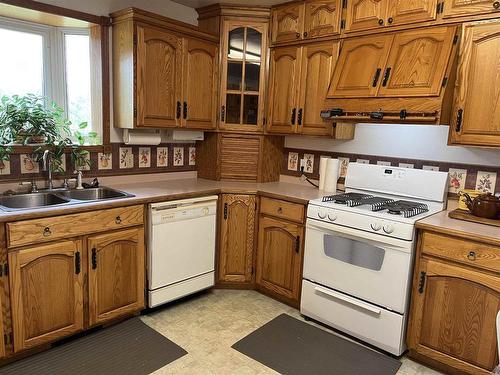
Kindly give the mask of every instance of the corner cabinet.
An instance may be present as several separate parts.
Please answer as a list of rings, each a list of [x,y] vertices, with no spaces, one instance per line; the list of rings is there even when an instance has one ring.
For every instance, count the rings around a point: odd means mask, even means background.
[[[221,200],[221,213],[219,219],[220,225],[218,271],[218,283],[241,284],[251,284],[253,281],[254,257],[254,234],[256,215],[256,197],[253,195],[246,195],[224,194]]]
[[[455,91],[455,98],[450,129],[449,143],[458,145],[487,146],[500,147],[500,102],[498,98],[498,92],[500,85],[500,66],[498,62],[500,58],[500,20],[464,24],[460,49],[457,83]]]
[[[415,271],[408,335],[410,355],[418,360],[435,365],[439,363],[443,371],[448,372],[452,371],[474,375],[488,375],[498,364],[496,328],[496,317],[500,309],[500,247],[428,231],[424,231],[420,236],[420,244]]]
[[[211,130],[216,127],[218,76],[218,37],[204,33],[189,25],[134,8],[113,13],[113,90],[115,127],[124,128],[190,128]]]
[[[15,251],[9,253],[8,257],[10,269],[10,291],[12,308],[14,351],[17,352],[73,334],[83,329],[83,300],[84,288],[83,283],[82,244],[81,240],[67,240],[41,246],[36,246]]]

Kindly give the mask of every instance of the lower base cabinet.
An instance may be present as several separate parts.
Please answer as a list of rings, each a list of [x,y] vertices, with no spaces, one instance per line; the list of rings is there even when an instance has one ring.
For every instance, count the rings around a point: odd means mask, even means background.
[[[301,225],[265,216],[261,216],[259,222],[256,281],[258,289],[278,297],[282,297],[292,304],[299,305],[301,283],[302,279],[303,239],[303,226]]]

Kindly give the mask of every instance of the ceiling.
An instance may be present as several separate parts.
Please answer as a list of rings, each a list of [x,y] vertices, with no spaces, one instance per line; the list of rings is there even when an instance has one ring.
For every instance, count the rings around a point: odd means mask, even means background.
[[[252,5],[261,6],[268,6],[276,4],[284,3],[284,0],[224,0],[223,3],[226,4]],[[213,4],[220,3],[220,0],[172,0],[174,2],[188,6],[188,7],[197,8]]]

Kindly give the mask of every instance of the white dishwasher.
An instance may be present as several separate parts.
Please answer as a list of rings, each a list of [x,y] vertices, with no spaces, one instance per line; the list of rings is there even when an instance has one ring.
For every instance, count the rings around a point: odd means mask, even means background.
[[[149,235],[148,258],[148,307],[154,307],[210,287],[214,285],[215,269],[215,254],[217,195],[198,198],[152,204],[149,208]]]

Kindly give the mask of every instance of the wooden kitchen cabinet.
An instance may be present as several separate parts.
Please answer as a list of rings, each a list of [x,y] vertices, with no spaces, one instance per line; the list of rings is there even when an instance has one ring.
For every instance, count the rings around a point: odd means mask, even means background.
[[[190,128],[211,130],[216,127],[218,76],[218,37],[205,33],[192,26],[135,8],[129,8],[112,14],[113,24],[113,52],[114,126],[120,128]]]
[[[219,247],[218,272],[218,283],[244,284],[250,284],[253,282],[254,252],[254,235],[256,212],[256,199],[255,195],[223,194],[221,201],[221,209]]]
[[[459,371],[470,374],[489,374],[498,363],[496,328],[496,317],[500,307],[500,270],[498,254],[499,247],[461,238],[425,231],[420,234],[420,245],[415,272],[408,332],[408,343],[411,356],[425,362],[445,364],[444,371]]]
[[[462,31],[457,78],[450,130],[449,143],[459,145],[489,146],[500,147],[500,103],[498,99],[498,89],[500,85],[500,67],[498,63],[500,59],[500,21],[475,22],[464,24]]]
[[[64,240],[40,246],[34,246],[13,251],[8,254],[8,258],[10,269],[10,290],[13,325],[14,352],[16,352],[56,340],[84,329],[83,320],[84,313],[83,302],[83,294],[84,290],[83,281],[82,244],[80,240]]]
[[[304,12],[305,10],[303,4],[299,2],[295,2],[274,8],[271,15],[272,23],[272,30],[271,34],[272,42],[275,43],[288,42],[302,39],[304,19]]]
[[[395,26],[421,22],[436,20],[438,0],[414,0],[412,1],[404,0],[389,1],[387,14],[386,25],[391,26]]]
[[[372,29],[380,28],[384,26],[386,21],[387,9],[389,1],[387,0],[352,0],[347,3],[346,20],[346,32],[351,32]]]
[[[145,284],[144,267],[145,250],[144,245],[144,228],[135,228],[101,234],[88,237],[87,242],[88,259],[89,263],[88,272],[89,307],[89,324],[94,325],[102,323],[139,310],[144,307]]]
[[[443,18],[451,18],[468,16],[486,14],[496,12],[500,12],[500,2],[492,0],[444,0],[442,13]]]
[[[302,276],[303,242],[303,234],[304,230],[302,225],[281,220],[265,216],[261,216],[259,222],[256,281],[259,290],[269,293],[274,296],[281,297],[285,301],[295,305],[299,305]]]

